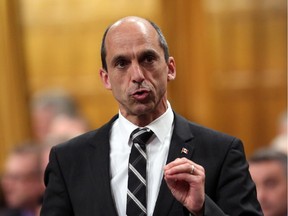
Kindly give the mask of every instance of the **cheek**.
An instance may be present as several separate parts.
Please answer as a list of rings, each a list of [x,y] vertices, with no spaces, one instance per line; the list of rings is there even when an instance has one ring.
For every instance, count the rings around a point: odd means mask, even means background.
[[[287,200],[287,186],[284,182],[284,184],[281,184],[281,187],[280,185],[278,189],[279,193],[279,195],[280,193],[282,198]]]
[[[123,80],[119,79],[117,80],[113,80],[113,82],[111,82],[111,86],[112,94],[113,94],[115,98],[120,98],[125,96],[126,89],[128,88],[128,85],[125,84]]]
[[[155,78],[151,80],[150,79],[150,84],[155,92],[157,94],[162,96],[165,91],[166,93],[167,84],[167,80],[164,80],[163,77],[157,77],[159,78]]]
[[[155,83],[155,87],[164,90],[162,89],[166,89],[167,85],[167,76],[162,75],[162,76],[157,77],[154,79]]]

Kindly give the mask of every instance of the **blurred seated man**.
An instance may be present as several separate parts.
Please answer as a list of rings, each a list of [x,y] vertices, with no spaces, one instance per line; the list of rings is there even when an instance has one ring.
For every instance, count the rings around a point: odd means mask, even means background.
[[[49,160],[49,157],[50,149],[54,146],[60,143],[62,143],[66,141],[82,134],[89,131],[91,129],[89,124],[87,120],[82,116],[78,115],[66,115],[63,114],[56,116],[51,122],[49,127],[47,131],[47,134],[44,141],[41,146],[42,150],[42,165],[43,175]],[[44,180],[43,183],[44,185]]]
[[[284,152],[277,151],[270,149],[264,149],[256,152],[249,160],[250,170],[251,175],[256,185],[257,191],[257,196],[265,216],[287,216],[287,156]]]
[[[41,201],[44,189],[44,186],[42,182],[41,162],[41,152],[39,146],[29,145],[24,145],[16,148],[11,152],[7,159],[5,164],[3,177],[1,182],[4,196],[7,206],[7,211],[0,213],[1,216],[34,216],[39,215],[39,211],[41,206]]]
[[[56,116],[61,115],[65,115],[74,116],[78,115],[78,107],[73,97],[67,92],[63,90],[53,89],[49,89],[51,90],[41,91],[36,93],[33,97],[31,103],[31,109],[32,127],[35,138],[37,142],[41,143],[45,141],[51,123]]]
[[[66,141],[77,136],[89,131],[90,127],[88,122],[83,116],[77,115],[72,115],[63,114],[56,116],[51,122],[49,127],[47,131],[47,134],[45,138],[45,143],[49,142],[49,143],[53,142],[56,144]]]

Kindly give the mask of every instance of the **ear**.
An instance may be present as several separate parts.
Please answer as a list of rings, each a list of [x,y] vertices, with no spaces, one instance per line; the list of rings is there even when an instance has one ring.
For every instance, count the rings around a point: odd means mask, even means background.
[[[111,85],[110,80],[108,74],[108,72],[102,68],[101,68],[99,72],[99,74],[101,78],[101,80],[103,84],[106,89],[111,90]]]
[[[175,61],[173,57],[169,57],[168,62],[168,73],[167,80],[170,81],[175,79],[176,77],[176,66]]]

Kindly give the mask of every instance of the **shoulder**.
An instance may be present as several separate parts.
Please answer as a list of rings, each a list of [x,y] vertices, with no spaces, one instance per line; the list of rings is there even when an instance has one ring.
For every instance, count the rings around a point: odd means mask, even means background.
[[[21,215],[21,212],[18,210],[7,209],[3,209],[1,210],[0,211],[0,215],[3,216],[17,216]]]
[[[204,136],[205,137],[211,139],[211,138],[216,139],[226,139],[231,140],[236,139],[236,137],[216,130],[196,123],[191,121],[176,113],[174,113],[175,115],[175,127],[179,127],[182,129],[186,128],[188,127],[191,132],[192,132],[193,136],[200,137]]]
[[[57,152],[57,154],[64,154],[69,155],[76,153],[81,154],[81,152],[84,152],[87,148],[94,147],[101,144],[106,143],[109,141],[110,131],[114,121],[116,120],[118,116],[116,114],[110,121],[99,128],[88,132],[71,139],[63,143],[61,143],[57,145],[52,148],[52,151]]]
[[[197,146],[201,146],[201,150],[202,149],[206,150],[206,148],[216,152],[218,151],[222,151],[225,149],[227,150],[231,148],[238,148],[243,149],[243,145],[241,140],[240,139],[236,137],[207,127],[188,120],[178,114],[175,113],[175,129],[176,133],[183,133],[183,131],[189,131],[189,132],[193,138],[193,143]]]

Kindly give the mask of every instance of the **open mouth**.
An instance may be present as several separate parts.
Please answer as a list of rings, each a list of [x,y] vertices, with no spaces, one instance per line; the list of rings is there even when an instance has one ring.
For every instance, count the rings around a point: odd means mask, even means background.
[[[132,94],[132,95],[134,99],[138,101],[142,101],[147,99],[149,95],[149,91],[147,90],[139,90],[135,92]]]

